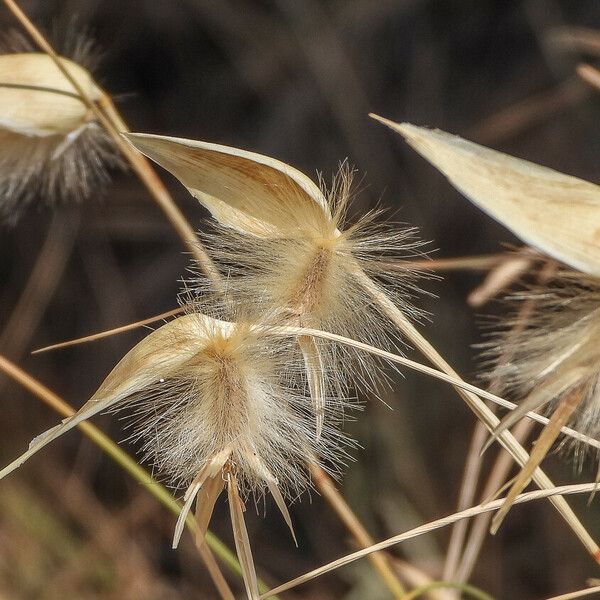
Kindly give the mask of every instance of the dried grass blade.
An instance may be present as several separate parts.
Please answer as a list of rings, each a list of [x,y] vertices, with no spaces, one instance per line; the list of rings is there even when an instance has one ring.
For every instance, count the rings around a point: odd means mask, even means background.
[[[560,433],[561,428],[568,420],[584,397],[580,387],[574,389],[563,399],[550,419],[549,423],[544,429],[535,444],[529,458],[515,480],[502,506],[493,519],[490,530],[492,534],[496,533],[515,500],[532,479],[532,475],[544,458],[552,445]]]
[[[333,341],[342,344],[367,352],[449,384],[455,387],[487,400],[512,411],[516,409],[518,405],[462,380],[456,375],[452,375],[407,358],[361,342],[322,330],[289,326],[270,327],[269,331],[274,334],[296,336],[312,336]],[[560,430],[566,435],[596,449],[600,449],[600,441],[568,427],[564,427]],[[548,418],[531,411],[524,416],[545,425],[549,422]]]
[[[298,547],[298,544],[290,515],[284,499],[274,478],[271,478],[266,480],[270,492],[274,499],[290,531],[296,547]]]
[[[577,383],[586,372],[582,369],[573,369],[565,376],[551,379],[541,388],[533,392],[510,413],[504,417],[489,439],[487,440],[482,449],[482,454],[494,443],[503,432],[509,429],[529,412],[532,410],[538,410],[556,398],[560,392],[571,387]]]
[[[232,473],[229,473],[227,486],[230,511],[235,543],[241,567],[243,572],[247,595],[249,600],[258,600],[260,596],[252,553],[243,514],[244,508],[238,492],[236,476]]]
[[[305,367],[307,374],[310,393],[315,412],[316,424],[316,437],[317,441],[321,438],[324,421],[325,405],[323,365],[319,349],[313,337],[309,336],[300,336],[298,341],[304,360]]]
[[[174,533],[172,544],[173,549],[177,549],[189,513],[193,503],[201,487],[201,484],[195,480],[188,488],[185,495],[185,502],[178,517]]]
[[[198,530],[196,534],[196,545],[203,543],[213,513],[216,502],[224,487],[225,483],[221,475],[219,475],[209,478],[196,496],[196,504],[195,519],[198,526]]]

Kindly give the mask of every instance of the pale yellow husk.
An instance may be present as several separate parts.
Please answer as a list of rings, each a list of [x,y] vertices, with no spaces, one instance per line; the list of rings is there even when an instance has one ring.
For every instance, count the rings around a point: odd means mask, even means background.
[[[327,203],[320,189],[312,180],[296,169],[273,158],[231,147],[200,141],[146,134],[132,133],[125,136],[140,151],[176,176],[221,224],[242,232],[262,237],[309,226],[311,221],[329,218]],[[286,202],[293,210],[285,211]]]
[[[90,111],[77,96],[76,90],[48,55],[40,53],[19,53],[0,56],[0,128],[22,135],[42,137],[53,135],[65,135],[78,129],[91,119]],[[100,98],[101,93],[88,71],[79,65],[65,58],[61,58],[68,71],[94,102]]]

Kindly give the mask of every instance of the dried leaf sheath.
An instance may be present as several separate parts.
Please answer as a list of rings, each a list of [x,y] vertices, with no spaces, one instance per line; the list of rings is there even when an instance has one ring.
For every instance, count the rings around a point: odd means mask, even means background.
[[[396,123],[375,115],[371,115],[403,136],[410,145],[444,174],[456,188],[475,204],[511,230],[524,241],[549,255],[585,273],[600,276],[600,186],[484,147],[454,135],[405,123]]]

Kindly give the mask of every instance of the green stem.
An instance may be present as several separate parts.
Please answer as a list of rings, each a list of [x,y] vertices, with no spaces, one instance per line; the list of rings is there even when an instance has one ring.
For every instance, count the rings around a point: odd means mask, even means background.
[[[414,589],[404,596],[404,600],[414,600],[430,591],[435,589],[446,588],[457,589],[477,600],[495,600],[492,596],[477,587],[464,583],[441,581],[436,581],[424,585]]]

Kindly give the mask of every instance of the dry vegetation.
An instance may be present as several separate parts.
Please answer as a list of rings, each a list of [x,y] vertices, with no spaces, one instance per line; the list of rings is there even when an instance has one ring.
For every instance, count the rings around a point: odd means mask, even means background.
[[[0,502],[0,596],[8,598],[301,598],[566,599],[597,593],[600,527],[594,491],[600,426],[598,331],[600,187],[594,185],[599,87],[600,13],[594,2],[451,3],[411,2],[134,2],[26,2],[2,1],[0,19],[4,39],[0,65],[0,390],[3,403]],[[134,327],[32,355],[34,349],[136,322]],[[474,143],[402,121],[456,131]],[[557,172],[488,149],[485,145],[553,167]],[[82,41],[86,29],[98,44]]]

